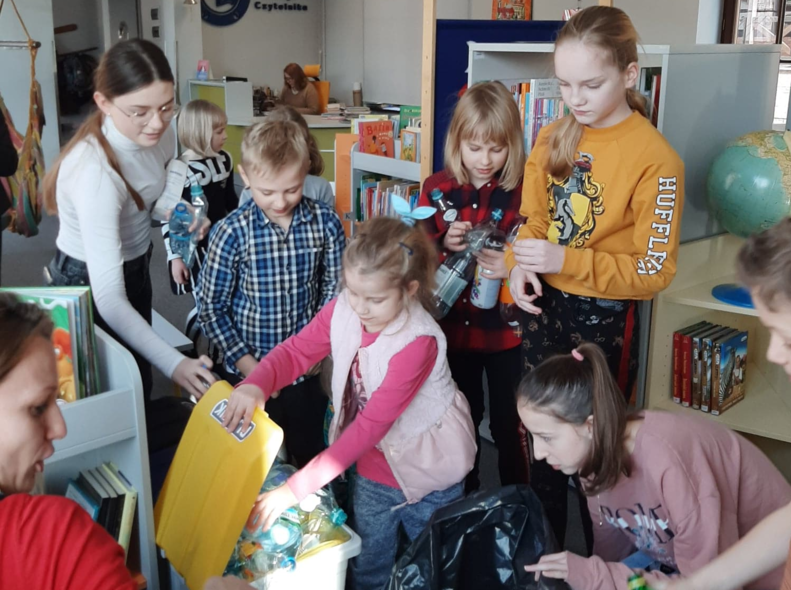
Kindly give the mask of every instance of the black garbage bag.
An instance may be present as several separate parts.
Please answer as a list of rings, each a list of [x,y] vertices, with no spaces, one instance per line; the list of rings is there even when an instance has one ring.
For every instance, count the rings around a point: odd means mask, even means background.
[[[533,573],[524,572],[524,565],[536,563],[541,555],[559,552],[556,541],[537,497],[528,486],[510,486],[491,492],[480,492],[436,511],[425,530],[419,535],[398,559],[386,590],[509,590],[513,589],[540,590],[566,590],[568,586],[564,582],[543,577],[537,583]]]

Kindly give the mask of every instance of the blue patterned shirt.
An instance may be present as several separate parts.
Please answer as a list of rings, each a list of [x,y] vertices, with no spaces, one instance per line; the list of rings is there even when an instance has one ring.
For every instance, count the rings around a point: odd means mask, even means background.
[[[301,330],[335,294],[340,278],[345,235],[337,213],[326,204],[304,197],[293,211],[293,219],[288,232],[269,220],[253,201],[247,202],[215,225],[211,231],[206,259],[199,275],[197,288],[198,318],[204,333],[223,353],[226,370],[243,378],[234,363],[249,353],[259,360],[276,346]]]

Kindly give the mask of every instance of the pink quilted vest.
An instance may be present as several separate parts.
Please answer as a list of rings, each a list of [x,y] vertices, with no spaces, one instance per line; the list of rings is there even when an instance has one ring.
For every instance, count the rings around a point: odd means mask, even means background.
[[[394,475],[409,503],[417,502],[430,493],[446,489],[463,480],[473,467],[476,451],[474,432],[468,403],[452,379],[446,356],[447,344],[442,330],[426,310],[415,300],[384,329],[373,344],[361,350],[362,324],[348,302],[345,289],[338,297],[331,322],[330,338],[333,358],[332,396],[335,409],[343,408],[343,396],[347,386],[351,365],[359,350],[360,371],[366,391],[371,399],[385,378],[390,359],[418,337],[427,335],[436,338],[438,352],[435,364],[429,376],[409,406],[393,425],[380,445]],[[330,429],[330,444],[339,436],[337,412]]]

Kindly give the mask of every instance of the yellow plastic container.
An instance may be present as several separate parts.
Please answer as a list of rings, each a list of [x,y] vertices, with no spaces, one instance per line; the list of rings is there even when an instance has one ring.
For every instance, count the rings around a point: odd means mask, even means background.
[[[221,575],[225,568],[263,482],[276,457],[283,440],[283,432],[263,411],[256,409],[250,429],[242,434],[240,427],[230,435],[220,423],[233,387],[221,380],[214,384],[196,406],[185,430],[155,507],[156,541],[173,567],[184,579],[189,589],[200,590],[209,577]]]

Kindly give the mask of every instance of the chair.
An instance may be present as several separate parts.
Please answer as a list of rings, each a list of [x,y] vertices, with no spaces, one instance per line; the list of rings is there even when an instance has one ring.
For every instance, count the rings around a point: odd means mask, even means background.
[[[319,114],[326,112],[330,93],[330,81],[319,81],[320,68],[320,64],[304,65],[303,70],[306,76],[311,79],[310,81],[316,89],[319,97]]]

